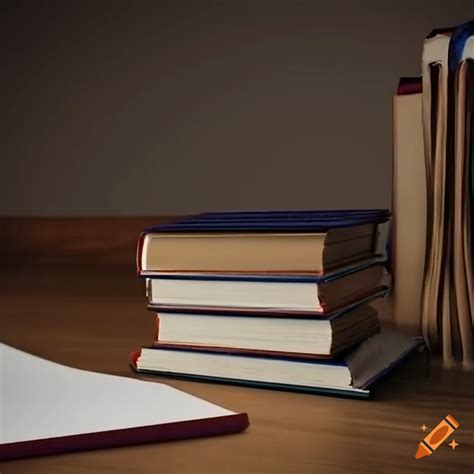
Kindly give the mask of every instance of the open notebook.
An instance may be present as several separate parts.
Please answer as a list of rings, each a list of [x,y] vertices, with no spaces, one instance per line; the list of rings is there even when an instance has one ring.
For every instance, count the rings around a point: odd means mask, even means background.
[[[238,414],[163,384],[136,380],[129,378],[95,373],[63,366],[25,353],[0,343],[0,460],[90,449],[103,448],[231,433],[242,431],[249,425],[247,414]]]

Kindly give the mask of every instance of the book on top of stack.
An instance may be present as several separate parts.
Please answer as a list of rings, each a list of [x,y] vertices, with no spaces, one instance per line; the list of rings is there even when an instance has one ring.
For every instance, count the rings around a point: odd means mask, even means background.
[[[137,252],[138,273],[146,279],[148,308],[157,313],[154,345],[142,349],[132,362],[137,371],[184,378],[308,392],[349,394],[356,396],[369,396],[371,385],[419,345],[419,341],[381,328],[377,312],[371,305],[372,301],[385,295],[390,289],[386,250],[390,216],[387,210],[364,210],[207,213],[145,230],[140,237]]]

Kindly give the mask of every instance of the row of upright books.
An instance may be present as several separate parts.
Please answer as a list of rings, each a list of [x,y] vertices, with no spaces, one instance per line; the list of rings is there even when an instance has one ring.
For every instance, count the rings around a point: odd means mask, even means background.
[[[379,316],[371,303],[389,292],[390,276],[387,271],[387,237],[390,215],[386,210],[350,210],[346,211],[239,212],[202,214],[178,222],[147,229],[140,237],[137,255],[138,271],[146,280],[149,309],[156,312],[156,330],[153,346],[142,348],[132,362],[137,371],[185,378],[300,391],[340,393],[367,397],[373,383],[417,347],[420,341],[380,327]]]
[[[395,319],[420,331],[433,349],[439,348],[447,365],[462,360],[464,367],[473,367],[474,302],[473,251],[474,158],[474,21],[459,26],[433,30],[424,41],[422,61],[422,76],[418,78],[405,78],[401,80],[395,100],[394,115],[394,199],[395,281],[394,287]]]

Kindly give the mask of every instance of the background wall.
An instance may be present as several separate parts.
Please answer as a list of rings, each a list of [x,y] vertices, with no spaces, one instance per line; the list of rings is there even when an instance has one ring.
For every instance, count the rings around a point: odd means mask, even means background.
[[[8,1],[2,1],[1,49],[2,132],[0,161],[0,215],[147,215],[188,213],[205,210],[285,208],[390,207],[391,161],[391,98],[400,75],[418,75],[423,37],[433,28],[466,21],[474,16],[473,1],[289,1]]]

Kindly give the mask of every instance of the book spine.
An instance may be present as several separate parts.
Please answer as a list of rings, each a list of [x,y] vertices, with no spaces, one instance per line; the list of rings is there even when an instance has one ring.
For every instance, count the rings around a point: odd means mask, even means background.
[[[142,232],[139,237],[137,244],[136,253],[136,270],[138,275],[140,275],[143,269],[141,264],[142,260],[143,248],[144,239],[147,233],[148,232]]]

